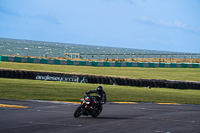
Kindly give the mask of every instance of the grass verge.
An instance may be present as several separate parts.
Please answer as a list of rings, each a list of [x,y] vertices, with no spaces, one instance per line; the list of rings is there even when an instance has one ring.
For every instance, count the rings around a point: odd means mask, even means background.
[[[95,89],[99,84],[92,84],[74,83],[70,82],[50,81],[27,80],[25,79],[12,79],[0,78],[0,97],[4,98],[17,99],[25,100],[26,99],[48,100],[59,101],[80,101],[80,99],[86,91]],[[200,104],[200,90],[184,90],[176,89],[160,88],[156,88],[148,89],[144,87],[117,86],[109,85],[102,85],[104,89],[107,94],[107,101],[130,102],[142,102],[165,103],[170,103],[193,104]]]

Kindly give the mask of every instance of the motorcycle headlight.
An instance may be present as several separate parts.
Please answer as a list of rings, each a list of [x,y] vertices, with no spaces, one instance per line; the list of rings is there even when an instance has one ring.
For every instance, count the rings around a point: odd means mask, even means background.
[[[86,102],[86,104],[90,104],[90,102]]]

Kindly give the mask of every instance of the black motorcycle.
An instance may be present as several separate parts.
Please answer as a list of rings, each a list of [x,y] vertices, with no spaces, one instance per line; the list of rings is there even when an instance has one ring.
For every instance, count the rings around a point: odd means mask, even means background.
[[[95,118],[96,117],[101,113],[103,108],[101,103],[97,101],[98,97],[96,96],[91,96],[88,95],[84,96],[81,100],[81,105],[76,109],[74,113],[74,117],[77,118],[82,115],[86,115],[86,116],[90,115]]]

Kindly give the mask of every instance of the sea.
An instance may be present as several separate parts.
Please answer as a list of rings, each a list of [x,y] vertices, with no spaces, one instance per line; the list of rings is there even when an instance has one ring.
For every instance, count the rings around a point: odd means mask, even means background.
[[[177,54],[181,52],[160,51],[153,50],[137,49],[124,48],[112,47],[95,46],[78,44],[64,43],[52,42],[38,41],[26,40],[16,39],[4,38],[0,38],[0,55],[13,55],[28,56],[49,57],[63,57],[65,52],[66,53],[80,53],[82,56],[82,58],[91,58],[93,57],[88,55],[97,54],[101,54],[103,57],[106,53],[107,55],[112,54],[116,54],[114,58],[116,58],[117,54],[121,54],[120,56],[122,56],[119,58],[123,58],[123,54],[126,54],[127,57],[130,57],[130,54],[140,54],[141,57],[143,55],[141,54],[146,54],[145,59],[146,57],[147,59],[147,54],[151,54],[151,56],[155,55],[159,56],[159,54],[163,54],[163,59],[166,54]],[[97,58],[97,57],[98,56],[94,57]],[[188,57],[189,59],[189,54]],[[195,54],[193,57],[194,58]]]

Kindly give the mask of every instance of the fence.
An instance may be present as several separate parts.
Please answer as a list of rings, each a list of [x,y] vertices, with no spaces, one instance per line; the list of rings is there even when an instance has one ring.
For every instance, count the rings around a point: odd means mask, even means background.
[[[94,59],[98,60],[105,59],[135,59],[137,60],[138,58],[143,59],[157,58],[164,59],[199,59],[199,54],[89,54],[85,53],[87,54],[79,53],[64,53],[64,56],[65,58],[67,54],[67,58],[76,59],[90,59],[94,60]]]
[[[151,62],[125,62],[103,61],[86,61],[68,60],[62,60],[52,59],[34,58],[18,57],[6,56],[0,56],[0,61],[15,62],[32,63],[48,64],[63,65],[72,65],[89,66],[93,66],[110,67],[159,67],[164,68],[162,67],[171,68],[200,68],[200,63],[169,63]]]

